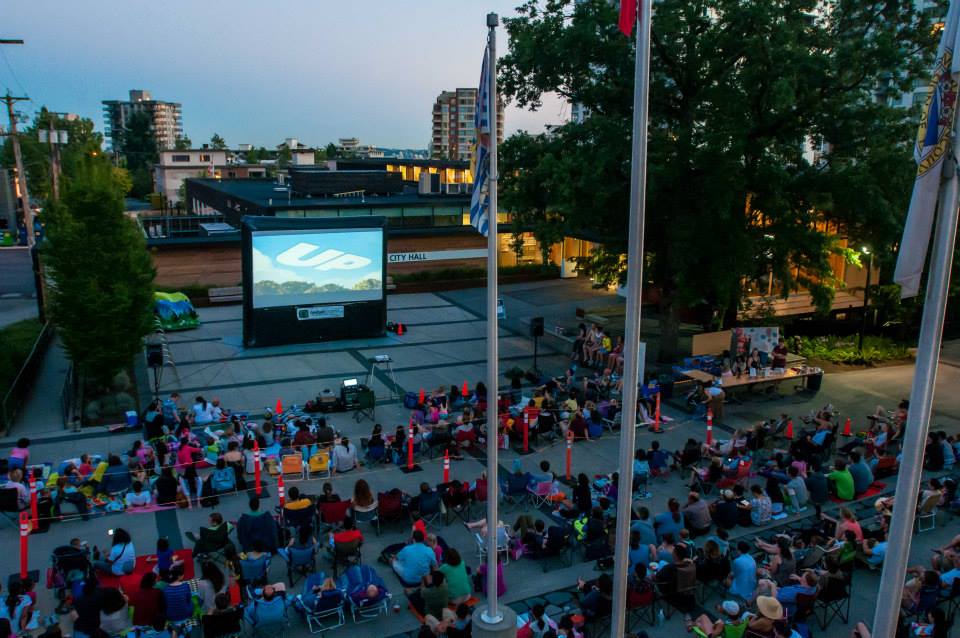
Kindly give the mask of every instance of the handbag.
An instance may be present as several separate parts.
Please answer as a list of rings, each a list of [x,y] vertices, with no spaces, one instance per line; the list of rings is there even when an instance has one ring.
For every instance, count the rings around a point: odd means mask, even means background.
[[[176,507],[183,509],[189,508],[189,501],[183,493],[178,491],[176,497]]]

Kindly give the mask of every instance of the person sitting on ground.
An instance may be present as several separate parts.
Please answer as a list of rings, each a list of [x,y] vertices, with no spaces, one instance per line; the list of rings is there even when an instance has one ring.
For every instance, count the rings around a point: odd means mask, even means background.
[[[741,615],[740,605],[734,600],[726,600],[716,605],[716,611],[722,615],[714,621],[706,614],[702,614],[694,620],[687,623],[687,630],[700,638],[723,638],[727,636],[739,636],[745,634],[747,621],[745,615]]]
[[[340,443],[334,447],[332,455],[331,471],[333,475],[348,472],[362,465],[358,458],[356,447],[347,437],[343,437]]]
[[[685,522],[684,515],[680,510],[680,504],[678,500],[671,497],[667,503],[668,511],[655,515],[653,524],[657,535],[658,541],[662,540],[663,536],[668,533],[672,534],[674,538],[678,538],[680,529],[685,527]]]
[[[255,541],[261,542],[268,552],[276,552],[278,545],[278,532],[276,523],[270,513],[260,511],[260,499],[254,495],[249,501],[249,512],[242,514],[237,523],[237,532],[238,540],[243,551],[250,551],[253,547]]]
[[[413,534],[411,543],[404,547],[391,561],[391,566],[405,588],[414,588],[418,586],[422,578],[437,566],[436,556],[433,550],[424,544],[425,536],[420,530],[415,530]]]
[[[858,557],[870,568],[875,569],[882,566],[887,549],[886,537],[881,533],[881,538],[870,538],[865,540],[861,547],[861,551]]]
[[[832,493],[836,495],[839,499],[846,501],[850,501],[854,499],[856,494],[854,484],[854,479],[843,460],[837,459],[834,465],[834,469],[827,477]]]
[[[429,614],[424,617],[425,626],[429,628],[435,636],[445,636],[448,638],[455,636],[464,636],[469,635],[468,631],[471,625],[472,620],[471,615],[471,608],[465,604],[461,603],[457,605],[455,612],[447,608],[442,609],[442,620]]]
[[[328,447],[333,445],[336,435],[334,429],[329,425],[324,417],[320,417],[318,421],[316,432],[315,440],[318,445],[324,447]]]
[[[854,483],[854,491],[856,496],[864,495],[870,487],[874,481],[873,473],[869,465],[863,461],[861,454],[855,450],[849,453],[850,462],[848,469]]]
[[[101,559],[99,549],[94,548],[94,559],[93,564],[95,568],[103,572],[117,576],[133,573],[136,556],[136,552],[130,535],[124,528],[118,528],[113,531],[110,551]]]
[[[143,490],[143,483],[140,481],[134,481],[130,492],[128,492],[124,498],[125,503],[128,508],[148,506],[151,502],[151,493]]]
[[[688,495],[688,499],[687,503],[681,510],[686,529],[688,529],[692,538],[709,533],[712,523],[710,508],[706,501],[702,500],[699,493],[695,491],[691,491]]]
[[[757,586],[757,563],[750,553],[750,546],[746,541],[742,540],[737,543],[738,556],[731,562],[731,573],[726,582],[729,594],[748,601],[752,600],[754,592]]]
[[[450,546],[444,553],[443,562],[439,567],[439,571],[443,573],[446,580],[450,603],[459,605],[468,601],[472,595],[471,583],[467,568],[458,551]]]

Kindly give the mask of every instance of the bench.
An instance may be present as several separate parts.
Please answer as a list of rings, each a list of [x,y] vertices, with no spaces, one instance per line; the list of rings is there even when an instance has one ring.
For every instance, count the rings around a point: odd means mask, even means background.
[[[584,319],[589,322],[597,324],[598,326],[602,328],[606,327],[606,324],[610,322],[611,318],[606,316],[599,315],[593,314],[585,314]]]
[[[241,285],[232,287],[210,288],[208,291],[208,298],[211,304],[218,303],[233,303],[243,301],[243,293]]]

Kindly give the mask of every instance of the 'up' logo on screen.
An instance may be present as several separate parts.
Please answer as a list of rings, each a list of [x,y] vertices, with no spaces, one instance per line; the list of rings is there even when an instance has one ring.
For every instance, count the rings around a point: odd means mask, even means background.
[[[311,256],[307,256],[316,251],[320,250],[319,246],[305,242],[300,242],[276,256],[276,261],[280,264],[293,267],[310,268],[323,271],[332,269],[345,270],[367,267],[372,261],[368,258],[347,253],[333,249],[327,249]]]

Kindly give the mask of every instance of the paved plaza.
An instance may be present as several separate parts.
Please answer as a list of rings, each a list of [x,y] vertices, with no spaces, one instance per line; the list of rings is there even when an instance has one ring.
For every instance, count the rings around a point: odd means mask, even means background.
[[[389,432],[408,418],[400,402],[388,398],[390,391],[415,391],[468,382],[471,387],[486,374],[483,290],[388,296],[388,320],[406,323],[409,331],[401,336],[246,350],[240,347],[240,306],[202,308],[200,329],[167,335],[176,368],[165,369],[160,393],[177,390],[191,403],[194,396],[219,397],[225,407],[259,413],[279,400],[300,405],[327,387],[337,394],[343,378],[366,378],[369,357],[389,353],[396,373],[397,388],[381,372],[372,383],[378,398],[376,420]],[[826,375],[819,395],[791,394],[776,402],[758,398],[727,407],[725,422],[716,429],[720,437],[740,426],[785,413],[797,418],[830,402],[861,427],[878,403],[892,408],[900,398],[908,396],[913,366],[898,366]],[[174,547],[190,546],[182,534],[205,523],[211,509],[195,509],[105,516],[53,525],[50,532],[30,537],[30,567],[44,574],[53,548],[76,536],[103,547],[108,543],[107,529],[123,526],[131,531],[138,554],[152,553],[157,535],[168,536]],[[502,291],[508,316],[500,330],[501,371],[516,365],[525,369],[532,364],[533,342],[525,333],[525,318],[543,314],[549,323],[575,323],[574,307],[613,303],[611,296],[583,289],[581,283],[559,281],[506,287]],[[562,608],[564,595],[547,595],[571,588],[578,578],[596,578],[594,562],[584,562],[578,550],[573,567],[554,566],[544,574],[539,563],[528,558],[510,562],[505,568],[507,591],[504,600],[523,612],[530,603],[543,599]],[[418,622],[408,610],[399,581],[388,567],[375,561],[382,548],[404,540],[410,527],[387,526],[379,537],[364,524],[363,561],[377,568],[403,610],[362,626],[361,635],[391,636],[417,630]],[[33,459],[56,461],[86,452],[122,452],[137,438],[134,434],[108,435],[99,429],[73,435],[37,422],[37,428],[48,431],[30,448]],[[356,478],[366,478],[374,492],[398,488],[413,494],[422,480],[435,484],[442,480],[442,459],[420,459],[421,473],[405,474],[392,465],[366,468],[330,479],[340,497],[349,498]],[[573,472],[591,475],[611,472],[617,467],[620,436],[608,433],[601,438],[574,445]],[[954,390],[960,382],[960,367],[948,362],[940,367],[933,425],[951,432],[960,432],[960,400]],[[660,436],[638,430],[637,445],[648,446],[655,437],[668,449],[680,448],[688,437],[704,438],[704,424],[665,404],[663,412],[674,419]],[[527,456],[504,450],[497,461],[502,473],[519,461],[527,471],[545,459],[560,473],[564,464],[564,445],[546,443]],[[873,617],[880,572],[857,571],[850,620]],[[960,527],[943,515],[934,531],[914,536],[910,564],[928,564],[930,547],[943,545]],[[429,529],[457,548],[473,569],[479,564],[475,539],[458,520],[448,526],[436,524]],[[685,477],[676,472],[652,485],[653,497],[643,503],[655,513],[664,510],[668,497],[686,497]],[[369,434],[374,422],[346,413],[333,413],[329,419],[338,430],[354,439]],[[476,479],[489,463],[480,453],[452,462],[451,477],[466,481]],[[0,573],[7,575],[17,571],[16,530],[8,524],[1,532],[11,550],[0,555]],[[549,373],[560,374],[569,361],[567,354],[540,346],[539,366]],[[233,521],[248,509],[244,495],[223,496],[215,509]],[[686,636],[678,613],[661,628],[638,625],[652,636]],[[288,477],[286,484],[317,495],[326,478],[301,482]],[[848,636],[852,627],[835,620],[825,632],[817,629],[815,636]],[[271,566],[272,581],[286,580],[286,567],[278,557]],[[356,635],[358,630],[349,620],[346,626],[328,634],[333,637]],[[39,587],[43,613],[53,611],[49,592]],[[30,436],[32,424],[21,420],[12,436]],[[294,614],[291,635],[306,635],[306,627]],[[271,508],[278,503],[271,478],[266,502]],[[519,511],[504,512],[501,519],[512,524]],[[322,555],[317,564],[330,573],[330,562]],[[562,611],[548,605],[548,614],[557,619]],[[710,608],[722,599],[715,595],[704,604]],[[735,528],[732,538],[750,532],[745,528]],[[546,511],[533,512],[548,521]],[[894,479],[885,479],[891,491]]]

